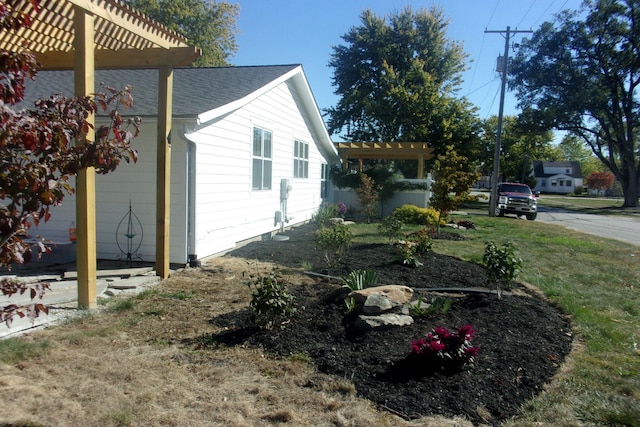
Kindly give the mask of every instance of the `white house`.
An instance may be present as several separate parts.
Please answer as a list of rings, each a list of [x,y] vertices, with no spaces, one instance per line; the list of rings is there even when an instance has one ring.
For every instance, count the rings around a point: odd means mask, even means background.
[[[579,162],[575,161],[559,161],[555,162],[537,161],[533,161],[533,171],[536,181],[536,185],[533,191],[539,191],[542,193],[550,193],[567,194],[575,192],[576,188],[583,187],[583,178],[581,168]]]
[[[171,185],[170,262],[178,264],[225,252],[244,240],[272,234],[283,228],[310,220],[322,202],[328,165],[339,162],[339,157],[327,131],[301,65],[189,68],[174,69],[171,145]],[[116,172],[96,178],[97,219],[97,255],[99,259],[125,259],[153,261],[155,256],[157,91],[158,71],[152,69],[132,70],[97,70],[95,81],[116,88],[133,85],[134,108],[121,112],[125,117],[140,116],[143,123],[140,136],[133,141],[140,157],[136,164],[124,164]],[[40,72],[27,90],[27,100],[48,96],[53,93],[73,94],[72,71]],[[55,208],[50,221],[31,231],[59,242],[68,242],[67,231],[75,217],[75,200],[69,196],[62,206]]]

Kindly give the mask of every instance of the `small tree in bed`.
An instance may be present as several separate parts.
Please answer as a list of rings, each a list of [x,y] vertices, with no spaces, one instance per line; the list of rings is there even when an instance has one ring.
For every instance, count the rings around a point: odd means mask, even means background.
[[[69,98],[59,95],[36,101],[34,105],[18,111],[16,105],[24,99],[25,81],[37,77],[38,63],[31,53],[2,51],[0,58],[0,266],[9,269],[12,264],[24,264],[50,249],[44,240],[33,247],[22,239],[31,227],[48,221],[51,215],[50,208],[61,204],[65,196],[74,192],[68,180],[84,168],[93,167],[97,173],[104,174],[114,171],[122,161],[137,161],[137,152],[131,148],[131,140],[138,132],[139,120],[132,120],[133,132],[122,129],[124,122],[115,106],[110,112],[110,124],[95,131],[87,119],[100,109],[106,111],[114,104],[127,108],[133,104],[129,87],[122,90],[105,88],[106,93],[97,93],[90,97]],[[5,297],[29,291],[32,299],[43,295],[49,284],[31,286],[5,278],[0,281],[0,291]],[[30,17],[5,7],[0,7],[0,31],[11,31],[30,26]],[[24,307],[11,304],[0,308],[0,321],[10,325],[14,315],[36,317],[47,308],[40,303]],[[36,14],[39,1],[32,0]]]

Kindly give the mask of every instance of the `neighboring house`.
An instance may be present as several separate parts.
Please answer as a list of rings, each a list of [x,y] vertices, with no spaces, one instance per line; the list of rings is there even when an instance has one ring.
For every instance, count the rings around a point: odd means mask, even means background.
[[[575,192],[576,188],[583,187],[583,178],[581,168],[579,162],[575,161],[559,161],[555,162],[537,161],[533,161],[533,171],[536,181],[536,185],[533,191],[539,191],[542,193],[550,193],[567,194]]]
[[[171,145],[171,174],[170,263],[182,263],[225,252],[244,240],[270,235],[285,227],[309,221],[322,203],[328,167],[339,160],[304,73],[300,65],[197,68],[178,68],[174,70]],[[118,89],[131,84],[135,107],[122,113],[124,117],[141,116],[142,131],[133,144],[140,154],[137,164],[124,164],[112,174],[96,176],[97,234],[97,258],[102,259],[125,259],[153,261],[155,257],[157,122],[158,70],[97,70],[95,81]],[[58,93],[73,94],[73,73],[65,71],[39,72],[27,91],[27,100]],[[75,215],[75,203],[73,195],[53,211],[51,220],[31,232],[61,242],[68,242],[66,234]],[[129,240],[125,234],[135,235]]]

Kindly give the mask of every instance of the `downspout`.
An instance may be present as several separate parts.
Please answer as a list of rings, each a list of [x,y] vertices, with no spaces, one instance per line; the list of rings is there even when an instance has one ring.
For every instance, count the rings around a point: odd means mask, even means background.
[[[187,135],[189,132],[186,124],[183,124],[181,130],[181,136],[187,143],[187,171],[186,206],[187,228],[186,245],[188,262],[190,267],[196,267],[200,266],[200,261],[198,261],[196,243],[196,150],[196,145]]]

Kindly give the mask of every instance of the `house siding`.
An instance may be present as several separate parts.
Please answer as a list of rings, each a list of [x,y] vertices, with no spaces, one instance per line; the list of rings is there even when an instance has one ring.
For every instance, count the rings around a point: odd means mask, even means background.
[[[287,204],[287,216],[291,219],[287,226],[309,221],[321,202],[320,190],[321,165],[324,160],[316,145],[304,113],[296,99],[295,90],[287,83],[283,83],[236,111],[189,134],[188,138],[195,142],[197,147],[196,200],[196,251],[199,258],[210,256],[233,248],[238,242],[276,232],[281,225],[274,222],[276,211],[281,211],[280,194],[280,179],[291,179],[292,189]],[[254,125],[273,132],[272,169],[272,189],[263,191],[252,190],[252,134]],[[293,155],[294,139],[298,139],[309,143],[309,179],[293,179]]]
[[[98,259],[108,259],[115,260],[127,258],[127,240],[125,236],[128,210],[130,200],[132,212],[138,217],[142,229],[133,221],[138,235],[133,241],[137,247],[139,235],[141,240],[137,255],[144,261],[151,261],[155,260],[156,188],[156,142],[155,138],[157,127],[156,119],[145,119],[141,128],[140,136],[134,139],[133,145],[138,151],[138,162],[128,164],[123,162],[117,170],[106,175],[96,175],[96,250]],[[186,143],[172,134],[171,191],[171,227],[170,236],[171,252],[170,263],[184,263],[186,259],[186,188]],[[67,230],[75,219],[75,194],[66,197],[62,205],[52,209],[52,220],[31,230],[33,235],[38,234],[55,242],[65,242],[69,238],[60,230]],[[174,129],[179,127],[174,122]]]
[[[274,223],[276,212],[281,210],[280,193],[280,179],[290,179],[293,188],[287,206],[288,226],[310,220],[320,204],[321,164],[326,162],[320,150],[333,161],[338,160],[300,67],[296,66],[276,66],[209,69],[178,69],[174,81],[174,97],[171,144],[170,262],[178,264],[187,262],[192,254],[199,258],[222,253],[242,241],[276,232],[282,225]],[[134,71],[106,72],[107,80],[136,81],[134,97],[139,95],[132,111],[128,110],[122,115],[143,115],[143,121],[140,136],[134,139],[133,146],[140,152],[137,164],[123,164],[113,173],[96,176],[96,202],[97,258],[102,259],[127,259],[126,220],[130,200],[133,212],[141,223],[132,249],[136,250],[139,235],[142,241],[133,260],[154,261],[156,248],[157,130],[155,87],[147,87],[154,74],[148,70]],[[265,191],[253,191],[251,178],[252,158],[252,128],[255,124],[273,131],[273,152],[272,189]],[[75,218],[75,196],[68,196],[62,206],[53,208],[52,220],[32,230],[32,235],[39,235],[69,246],[68,230]],[[293,179],[293,152],[295,138],[309,144],[309,179]],[[51,83],[64,80],[72,86],[71,73],[50,71],[37,80],[49,90]]]

